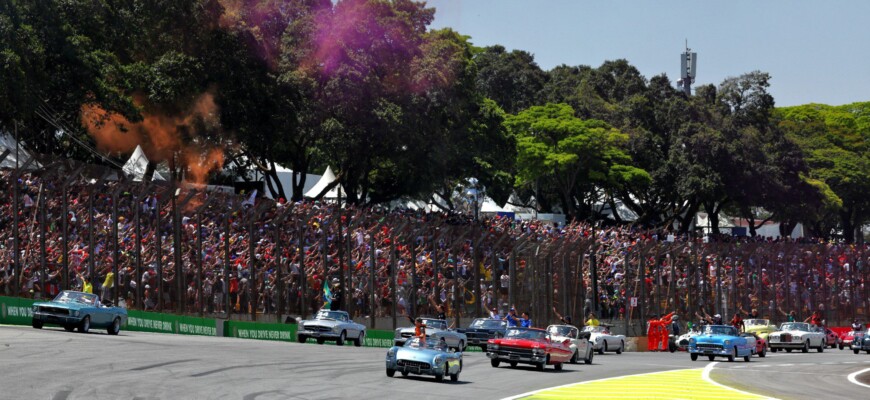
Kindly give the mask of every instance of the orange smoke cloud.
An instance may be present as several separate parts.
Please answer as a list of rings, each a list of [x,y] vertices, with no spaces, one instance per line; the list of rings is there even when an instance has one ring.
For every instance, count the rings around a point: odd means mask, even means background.
[[[173,154],[179,154],[188,178],[195,183],[202,184],[206,182],[209,173],[223,167],[224,159],[223,149],[215,147],[206,148],[194,145],[186,145],[182,139],[182,132],[189,136],[196,136],[197,128],[214,129],[219,127],[218,108],[212,93],[205,93],[197,98],[185,113],[178,115],[163,115],[147,112],[142,112],[143,121],[134,123],[116,113],[109,112],[94,104],[84,104],[81,108],[81,121],[96,142],[99,150],[107,152],[130,154],[139,144],[150,161],[161,162],[171,158]]]

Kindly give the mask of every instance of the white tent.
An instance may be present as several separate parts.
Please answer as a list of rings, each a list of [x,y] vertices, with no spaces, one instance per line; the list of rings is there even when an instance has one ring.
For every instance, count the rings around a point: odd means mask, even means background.
[[[318,182],[305,193],[305,197],[312,198],[317,196],[331,183],[336,180],[336,176],[328,165],[326,170]],[[342,197],[346,197],[346,193],[343,189],[340,184],[338,184],[326,193],[323,197],[325,199],[335,199],[339,197],[339,193]]]
[[[134,181],[142,181],[148,165],[149,161],[141,147],[142,146],[137,145],[136,149],[122,168],[125,174],[132,177]],[[152,182],[158,180],[163,181],[167,180],[156,170],[155,171],[152,178]]]
[[[496,202],[487,196],[485,196],[482,200],[480,212],[483,213],[503,213],[514,212],[501,207],[496,203]]]
[[[288,199],[293,197],[293,170],[276,164],[275,167],[278,178],[288,198]],[[318,183],[321,178],[321,175],[310,174],[306,174],[306,179],[303,185],[302,190],[303,193],[307,193]],[[271,192],[266,189],[265,194],[269,197],[271,197]]]
[[[12,169],[23,166],[31,157],[30,153],[26,151],[24,147],[19,144],[11,134],[4,132],[0,132],[0,155],[7,150],[11,151],[0,163],[0,168],[5,168]],[[39,168],[39,165],[35,160],[27,169]],[[16,161],[16,147],[18,147],[17,152],[17,164]]]

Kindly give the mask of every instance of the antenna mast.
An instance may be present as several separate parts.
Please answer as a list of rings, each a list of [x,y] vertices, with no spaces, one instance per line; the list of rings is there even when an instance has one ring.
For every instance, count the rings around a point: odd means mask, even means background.
[[[687,96],[691,96],[691,84],[695,82],[697,67],[697,53],[693,52],[688,47],[688,43],[686,38],[685,43],[685,50],[681,55],[681,77],[677,82],[682,88],[684,92]]]

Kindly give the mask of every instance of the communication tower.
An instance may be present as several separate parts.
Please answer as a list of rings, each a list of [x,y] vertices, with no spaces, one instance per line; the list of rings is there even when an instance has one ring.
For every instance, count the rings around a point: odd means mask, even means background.
[[[681,55],[681,78],[676,82],[680,85],[687,96],[691,96],[691,84],[695,81],[697,69],[697,53],[693,52],[688,47],[687,40],[685,50]]]

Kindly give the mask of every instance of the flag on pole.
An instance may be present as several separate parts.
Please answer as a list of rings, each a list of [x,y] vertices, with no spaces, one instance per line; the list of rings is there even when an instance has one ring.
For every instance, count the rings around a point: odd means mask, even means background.
[[[323,308],[327,309],[331,307],[332,297],[331,289],[329,288],[328,279],[324,279],[323,290],[323,298],[324,304],[322,308]]]

